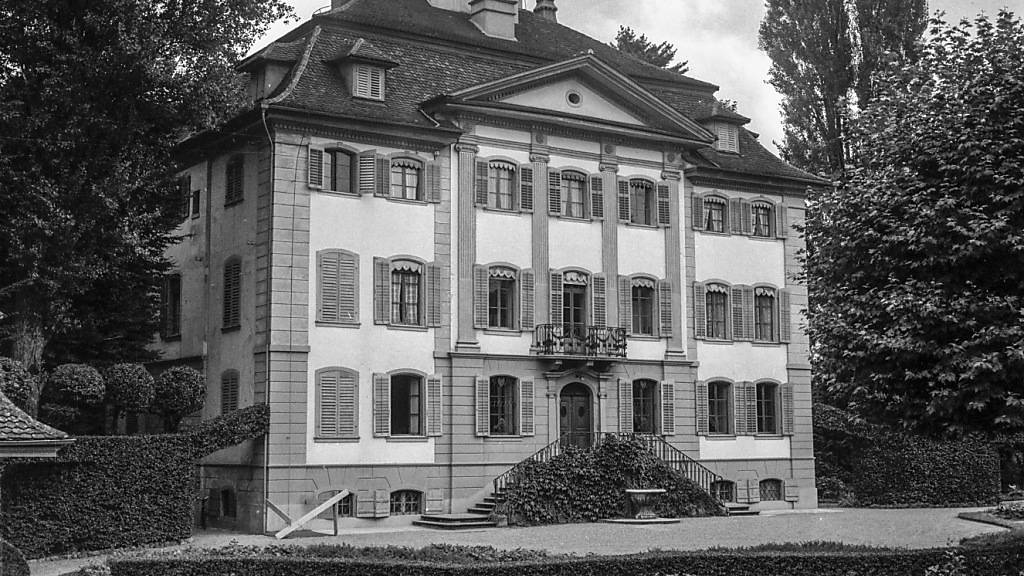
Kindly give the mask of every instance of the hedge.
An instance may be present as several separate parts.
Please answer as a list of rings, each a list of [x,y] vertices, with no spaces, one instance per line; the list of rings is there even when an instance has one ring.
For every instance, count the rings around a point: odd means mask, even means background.
[[[26,559],[18,549],[8,542],[4,540],[0,540],[0,576],[30,576],[30,571]]]
[[[265,405],[257,405],[201,424],[183,434],[110,437],[83,437],[61,452],[56,460],[8,464],[3,471],[0,510],[0,536],[12,542],[29,558],[79,551],[127,547],[157,542],[177,541],[190,536],[199,481],[197,464],[201,458],[216,451],[265,434],[269,420],[269,408]]]

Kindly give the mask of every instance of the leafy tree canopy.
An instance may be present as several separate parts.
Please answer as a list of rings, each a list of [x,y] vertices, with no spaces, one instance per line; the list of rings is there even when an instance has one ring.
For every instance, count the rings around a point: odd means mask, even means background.
[[[826,192],[811,205],[806,230],[808,243],[814,246],[806,265],[811,293],[810,332],[824,399],[849,407],[861,415],[928,432],[955,435],[972,432],[1010,432],[1024,430],[1024,220],[1024,77],[1019,56],[1024,53],[1024,27],[1019,19],[1004,10],[993,21],[983,17],[951,26],[934,19],[932,36],[916,63],[905,62],[874,78],[876,95],[853,128],[853,167],[846,185]]]
[[[681,74],[685,74],[688,70],[688,61],[673,63],[678,50],[667,41],[657,44],[649,40],[645,34],[638,35],[632,28],[620,25],[615,41],[612,45],[621,51],[631,55],[657,67]]]

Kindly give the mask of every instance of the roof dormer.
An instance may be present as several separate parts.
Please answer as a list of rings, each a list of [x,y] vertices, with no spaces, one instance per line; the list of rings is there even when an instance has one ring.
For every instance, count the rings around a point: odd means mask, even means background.
[[[712,106],[710,114],[700,119],[703,124],[716,136],[714,147],[717,151],[740,154],[740,141],[739,132],[742,125],[749,123],[749,119],[737,113],[734,108],[715,100]]]
[[[329,59],[328,63],[335,65],[345,80],[352,96],[369,100],[384,101],[386,94],[386,83],[387,71],[399,65],[390,59],[385,53],[364,39],[360,38],[349,48],[341,51],[339,55]]]
[[[293,42],[275,42],[244,60],[239,66],[239,70],[249,73],[249,96],[253,101],[265,99],[275,92],[296,62],[301,58],[307,39],[301,39]]]

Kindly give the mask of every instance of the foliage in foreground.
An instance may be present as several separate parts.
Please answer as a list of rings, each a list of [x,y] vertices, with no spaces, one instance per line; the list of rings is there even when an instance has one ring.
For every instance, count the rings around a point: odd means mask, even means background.
[[[917,63],[903,65],[875,78],[878,93],[858,122],[854,149],[856,164],[846,185],[823,193],[811,206],[806,232],[811,251],[806,265],[810,290],[809,327],[821,392],[827,403],[848,407],[866,417],[933,434],[1002,433],[1024,430],[1024,294],[1024,80],[1019,59],[1024,50],[1024,23],[1003,10],[993,21],[985,17],[951,26],[935,20],[933,34]]]
[[[30,576],[30,570],[25,558],[19,550],[11,544],[5,540],[0,539],[0,576]]]

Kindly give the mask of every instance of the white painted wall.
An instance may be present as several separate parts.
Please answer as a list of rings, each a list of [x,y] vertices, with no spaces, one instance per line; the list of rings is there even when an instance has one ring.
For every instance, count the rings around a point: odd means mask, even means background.
[[[699,439],[699,460],[737,460],[760,459],[787,459],[791,457],[790,438],[786,437],[782,438],[761,438],[753,436],[743,436],[718,438],[702,436]]]
[[[600,221],[591,222],[554,219],[550,221],[549,233],[550,249],[550,264],[552,268],[557,269],[568,267],[582,267],[593,273],[602,271],[602,234]]]
[[[630,359],[660,361],[664,359],[667,346],[665,340],[643,340],[629,339],[627,346],[627,354]]]
[[[628,275],[641,273],[652,275],[659,279],[665,278],[666,261],[665,250],[665,229],[624,226],[620,225],[618,231],[618,262],[619,274]]]
[[[696,280],[720,279],[735,284],[769,283],[781,288],[785,285],[785,254],[783,242],[779,240],[758,240],[745,236],[727,236],[706,234],[697,232],[694,241],[696,260]]]
[[[488,354],[511,355],[529,355],[533,340],[533,332],[529,331],[518,334],[505,334],[487,333],[483,331],[477,331],[478,341],[483,351]],[[536,323],[544,323],[548,320],[537,318]]]
[[[479,210],[477,222],[477,263],[486,264],[497,262],[507,262],[524,269],[532,267],[532,214],[526,214]]]
[[[727,378],[738,381],[753,381],[761,379],[774,379],[781,382],[787,381],[788,377],[786,368],[787,358],[787,348],[785,344],[771,345],[758,345],[748,342],[724,343],[720,344],[697,341],[699,365],[697,372],[697,380],[706,380],[718,377]]]
[[[573,79],[565,79],[541,86],[503,99],[503,103],[542,109],[550,112],[592,117],[598,119],[635,125],[643,125],[644,122],[581,82]],[[566,97],[572,90],[580,95],[579,106],[570,105]]]

